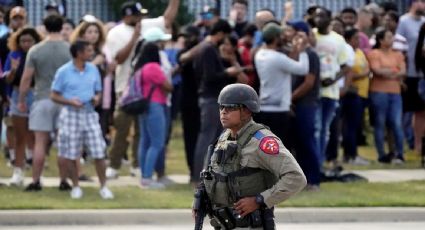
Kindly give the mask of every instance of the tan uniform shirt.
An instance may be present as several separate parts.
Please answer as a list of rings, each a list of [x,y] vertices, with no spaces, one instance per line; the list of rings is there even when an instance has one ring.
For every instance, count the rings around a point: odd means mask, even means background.
[[[293,156],[284,146],[281,140],[268,129],[262,129],[255,134],[242,150],[241,166],[243,167],[260,168],[272,172],[278,179],[277,183],[269,189],[260,193],[264,198],[265,205],[270,208],[286,200],[291,196],[302,190],[307,184],[306,178],[301,168]],[[251,121],[238,132],[242,133],[252,121]]]

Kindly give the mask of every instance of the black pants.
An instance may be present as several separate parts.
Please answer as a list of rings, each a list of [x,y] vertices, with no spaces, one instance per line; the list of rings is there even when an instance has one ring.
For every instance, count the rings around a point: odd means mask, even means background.
[[[193,173],[191,176],[191,182],[198,182],[200,177],[200,173],[202,170],[204,161],[208,148],[208,146],[214,142],[220,134],[222,130],[222,126],[220,122],[219,110],[219,106],[217,102],[217,98],[207,98],[199,97],[200,115],[200,128],[199,133],[197,139],[194,162],[194,168]]]
[[[185,152],[186,156],[186,161],[189,169],[190,175],[193,175],[194,167],[194,158],[196,146],[197,139],[200,128],[200,111],[199,107],[196,103],[191,105],[185,104],[181,111],[184,143]]]

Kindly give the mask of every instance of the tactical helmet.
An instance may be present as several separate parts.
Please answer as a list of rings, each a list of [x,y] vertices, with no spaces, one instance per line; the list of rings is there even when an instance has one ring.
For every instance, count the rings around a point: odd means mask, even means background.
[[[241,104],[246,106],[251,112],[256,113],[260,112],[259,98],[255,90],[251,86],[244,84],[237,83],[228,85],[222,89],[219,95],[218,100],[218,104],[222,105],[231,104]]]

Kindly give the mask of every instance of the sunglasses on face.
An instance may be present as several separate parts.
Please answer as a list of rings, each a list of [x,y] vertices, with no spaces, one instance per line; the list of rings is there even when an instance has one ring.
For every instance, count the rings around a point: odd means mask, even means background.
[[[220,111],[224,111],[224,110],[228,112],[231,112],[236,111],[244,107],[243,105],[239,104],[223,104],[219,106]]]

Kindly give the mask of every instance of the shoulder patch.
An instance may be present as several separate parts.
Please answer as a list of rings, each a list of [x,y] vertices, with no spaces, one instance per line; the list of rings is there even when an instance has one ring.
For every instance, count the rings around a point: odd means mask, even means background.
[[[266,136],[264,135],[260,130],[256,132],[253,137],[257,139],[258,140],[260,140],[264,137]]]
[[[279,152],[279,144],[275,138],[270,136],[269,136],[262,138],[262,139],[259,146],[260,150],[261,150],[265,153],[271,155],[277,155]]]

